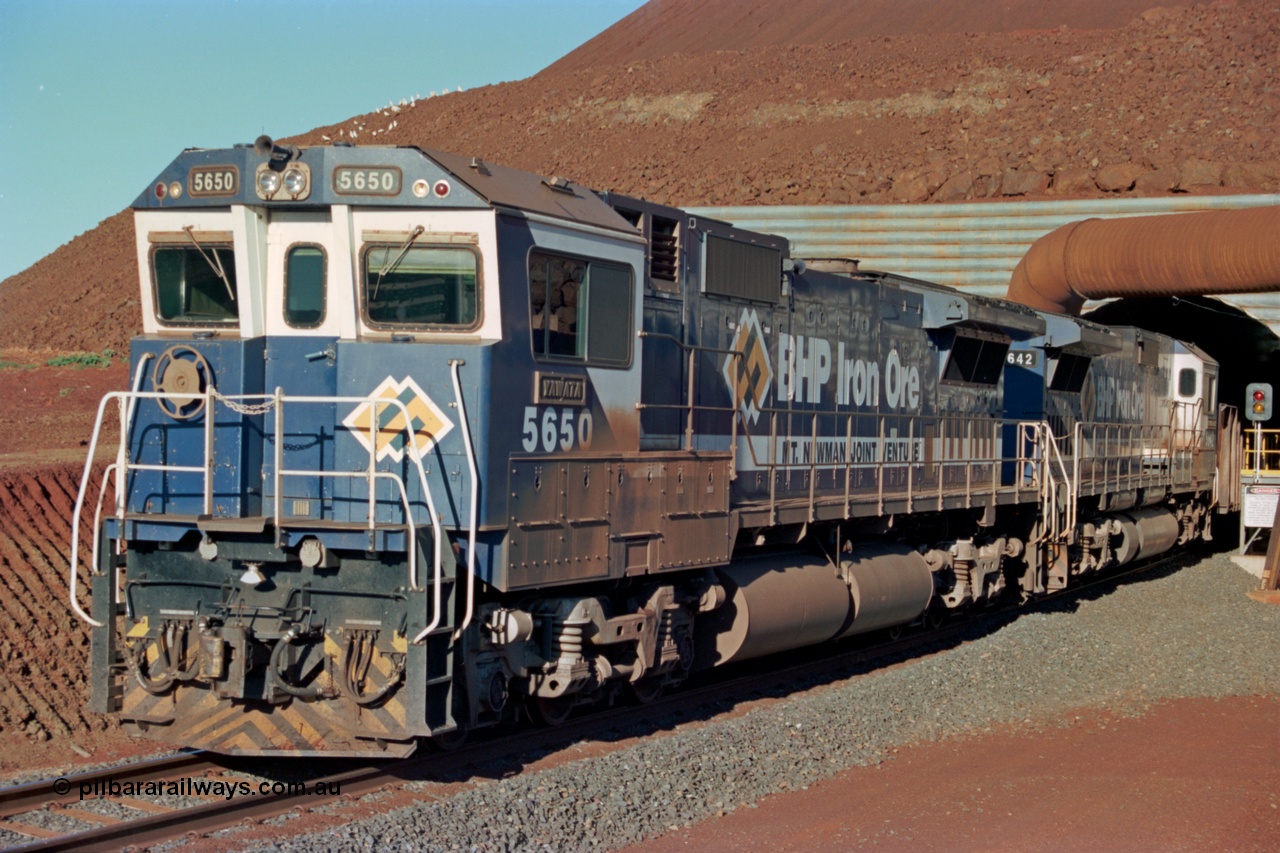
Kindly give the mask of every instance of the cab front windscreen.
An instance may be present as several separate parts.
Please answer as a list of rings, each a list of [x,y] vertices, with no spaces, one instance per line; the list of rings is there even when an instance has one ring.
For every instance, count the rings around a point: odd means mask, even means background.
[[[234,252],[230,245],[182,246],[156,246],[150,254],[157,315],[160,321],[167,324],[206,325],[237,324],[238,310]]]
[[[372,245],[364,253],[362,276],[363,307],[366,321],[374,327],[440,327],[473,328],[479,323],[477,296],[477,255],[472,249],[464,247]]]

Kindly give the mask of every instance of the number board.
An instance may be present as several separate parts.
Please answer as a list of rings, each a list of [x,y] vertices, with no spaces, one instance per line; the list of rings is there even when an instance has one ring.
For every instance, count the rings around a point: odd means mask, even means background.
[[[1039,367],[1040,357],[1040,352],[1035,350],[1029,351],[1014,351],[1012,350],[1008,352],[1006,359],[1008,365],[1032,369]]]
[[[377,195],[394,196],[400,193],[402,185],[401,169],[393,167],[352,167],[344,166],[335,168],[333,175],[333,188],[336,193],[347,195]]]
[[[238,169],[234,166],[222,165],[224,166],[200,167],[193,168],[189,171],[188,182],[189,192],[192,197],[233,196],[239,192],[239,178]]]
[[[556,403],[581,406],[586,404],[586,385],[584,377],[545,373],[536,370],[534,403]]]

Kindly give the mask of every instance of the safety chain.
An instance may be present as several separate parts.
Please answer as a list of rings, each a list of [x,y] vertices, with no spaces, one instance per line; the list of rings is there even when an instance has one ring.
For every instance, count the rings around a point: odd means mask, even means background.
[[[247,404],[237,402],[219,393],[215,387],[210,386],[209,393],[217,400],[236,412],[243,415],[260,415],[270,411],[276,407],[278,400],[273,397],[260,404]]]

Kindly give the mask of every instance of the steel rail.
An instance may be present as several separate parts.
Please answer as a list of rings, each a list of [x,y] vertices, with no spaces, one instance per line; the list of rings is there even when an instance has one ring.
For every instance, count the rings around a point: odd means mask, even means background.
[[[79,801],[79,786],[109,779],[120,781],[157,778],[162,775],[171,775],[178,771],[193,772],[219,768],[219,757],[203,751],[186,752],[73,774],[0,788],[0,820],[50,803],[65,804]],[[57,781],[65,781],[69,786],[66,793],[58,793],[54,786]]]

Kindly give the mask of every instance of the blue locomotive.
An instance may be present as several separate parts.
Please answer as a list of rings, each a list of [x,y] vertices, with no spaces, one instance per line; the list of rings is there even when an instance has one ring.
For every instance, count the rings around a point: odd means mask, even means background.
[[[249,754],[406,755],[425,739],[441,741],[524,714],[555,724],[579,706],[628,695],[643,701],[706,667],[942,616],[1008,595],[1034,596],[1067,586],[1074,577],[1207,537],[1218,483],[1216,364],[1193,347],[1141,330],[1111,328],[887,274],[860,271],[851,261],[792,259],[787,241],[665,207],[464,157],[407,147],[283,147],[264,137],[251,146],[183,152],[134,203],[144,331],[131,345],[132,388],[104,398],[98,422],[118,421],[121,437],[102,492],[79,497],[96,511],[90,614],[71,604],[92,626],[92,708],[169,744]]]

